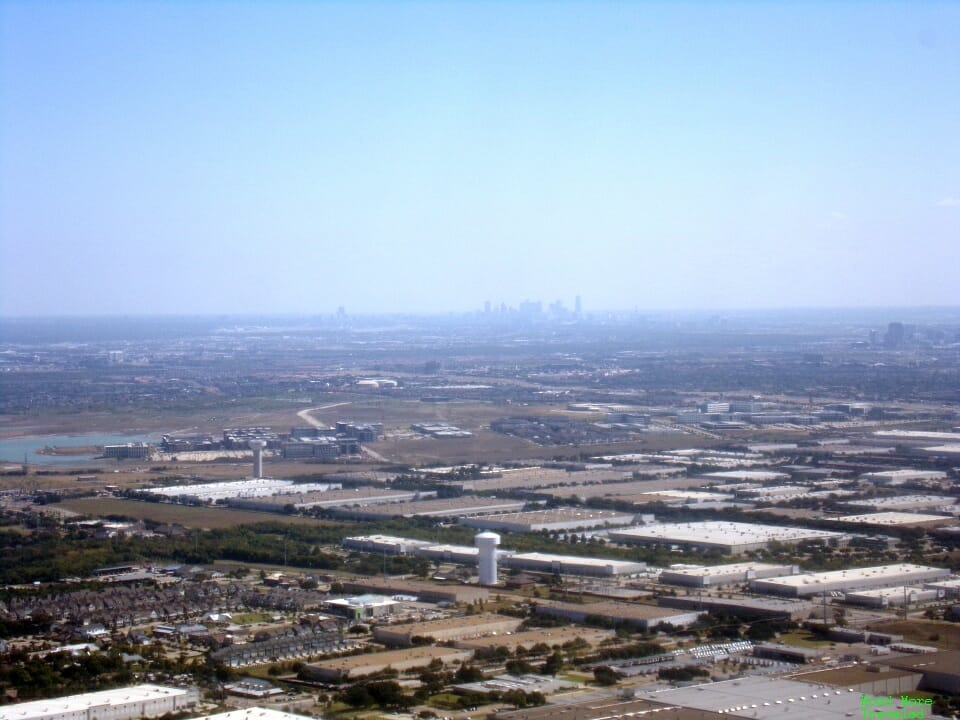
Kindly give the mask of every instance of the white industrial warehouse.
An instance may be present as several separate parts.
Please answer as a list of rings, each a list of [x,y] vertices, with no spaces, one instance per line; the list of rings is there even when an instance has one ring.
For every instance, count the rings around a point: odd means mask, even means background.
[[[572,530],[611,526],[626,526],[635,522],[635,514],[602,510],[595,510],[567,507],[553,509],[491,515],[471,518],[461,518],[460,523],[467,526],[483,530],[514,532],[535,532],[545,530]]]
[[[340,489],[340,484],[320,483],[306,483],[298,484],[291,480],[264,478],[237,481],[230,481],[189,485],[178,485],[143,489],[145,493],[170,498],[186,497],[196,501],[214,503],[218,501],[236,498],[254,498]]]
[[[960,597],[960,577],[952,577],[948,579],[924,584],[924,589],[932,589],[940,591],[945,598],[955,598]]]
[[[816,541],[843,544],[849,537],[843,533],[802,528],[722,521],[707,521],[690,523],[664,523],[610,531],[607,536],[615,542],[652,545],[662,544],[701,549],[716,549],[728,554],[738,554],[753,550],[764,549],[772,542],[794,544],[806,541]]]
[[[898,469],[891,470],[871,472],[860,475],[861,479],[868,480],[879,483],[896,485],[911,482],[938,481],[946,479],[947,473],[940,471],[932,471],[912,469]]]
[[[956,498],[942,495],[923,495],[915,494],[887,497],[865,498],[852,501],[844,504],[851,507],[866,507],[873,508],[878,511],[935,510],[933,509],[948,508],[955,509]]]
[[[935,601],[943,597],[943,592],[935,589],[924,589],[917,587],[901,586],[899,587],[879,588],[849,592],[844,594],[844,602],[868,607],[881,608]]]
[[[345,549],[394,555],[413,554],[415,549],[433,544],[427,541],[383,535],[367,535],[347,537],[343,539],[342,544]]]
[[[693,587],[710,587],[745,582],[760,578],[777,577],[800,573],[797,565],[784,565],[749,562],[699,567],[672,567],[661,572],[660,582],[666,584]]]
[[[243,709],[235,710],[197,718],[194,720],[309,720],[308,717],[270,708],[258,707],[251,707]]]
[[[576,556],[566,556],[533,552],[514,554],[504,559],[503,564],[511,569],[567,575],[594,577],[605,577],[637,575],[646,571],[646,563]]]
[[[759,483],[786,480],[790,478],[790,474],[775,471],[765,470],[757,470],[742,469],[738,470],[717,471],[704,474],[699,477],[716,480],[747,482],[755,482]]]
[[[851,515],[832,518],[835,522],[852,523],[879,526],[905,526],[921,524],[944,524],[956,522],[954,518],[949,516],[920,513],[889,511]]]
[[[54,699],[39,700],[0,707],[0,720],[131,720],[135,718],[151,718],[180,712],[195,707],[199,700],[199,694],[196,688],[175,688],[144,684],[131,687],[80,694]]]
[[[952,573],[946,569],[907,564],[888,565],[752,580],[749,589],[760,593],[792,597],[808,597],[821,595],[826,592],[851,591],[919,584],[926,582],[947,579]]]
[[[487,562],[493,562],[495,550],[496,563],[508,568],[528,571],[588,577],[607,577],[637,575],[646,571],[646,563],[598,558],[540,553],[516,553],[511,550],[498,549],[499,536],[489,532],[482,532],[477,535],[477,546],[439,545],[424,541],[397,537],[377,535],[348,537],[343,540],[343,545],[346,549],[392,555],[406,554],[447,562],[480,566],[483,550],[487,551]],[[489,566],[489,574],[484,575],[488,580],[495,575],[495,566]],[[495,580],[481,584],[496,584]]]

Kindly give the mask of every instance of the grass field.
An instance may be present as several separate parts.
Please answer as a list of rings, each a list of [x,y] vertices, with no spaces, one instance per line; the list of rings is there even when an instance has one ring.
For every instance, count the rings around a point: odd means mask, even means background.
[[[867,625],[869,629],[902,635],[905,642],[933,646],[943,650],[960,650],[960,624],[912,618],[908,620],[898,620]]]
[[[252,625],[257,623],[266,622],[271,620],[271,615],[267,613],[247,612],[249,613],[235,613],[232,617],[232,623],[239,625]]]
[[[819,648],[828,647],[831,643],[827,640],[823,640],[818,638],[813,634],[803,630],[786,633],[781,633],[780,640],[786,644],[810,648]]]
[[[179,524],[190,528],[213,529],[271,521],[307,525],[333,524],[309,518],[294,517],[278,514],[219,508],[195,507],[161,503],[152,503],[108,498],[84,499],[66,500],[57,506],[83,514],[98,517],[105,517],[111,515],[120,515],[136,519],[150,520],[159,523]]]

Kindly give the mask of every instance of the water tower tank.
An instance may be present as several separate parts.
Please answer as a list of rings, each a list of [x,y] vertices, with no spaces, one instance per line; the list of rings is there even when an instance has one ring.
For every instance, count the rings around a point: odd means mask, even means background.
[[[485,531],[475,535],[475,545],[479,551],[478,559],[479,563],[479,580],[481,585],[494,585],[498,582],[497,573],[497,547],[500,543],[500,536],[494,532]]]
[[[249,440],[249,445],[253,451],[253,477],[256,479],[263,477],[263,450],[268,444],[262,440]]]

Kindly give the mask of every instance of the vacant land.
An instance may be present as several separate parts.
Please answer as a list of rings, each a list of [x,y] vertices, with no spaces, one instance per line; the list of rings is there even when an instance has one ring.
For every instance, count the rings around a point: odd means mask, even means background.
[[[105,517],[113,515],[153,521],[158,523],[177,524],[192,528],[214,529],[241,525],[275,521],[293,524],[306,524],[310,525],[335,524],[308,518],[287,516],[278,514],[209,507],[196,507],[162,503],[153,503],[107,498],[87,499],[67,500],[57,506],[83,514],[98,517]]]
[[[257,425],[273,426],[285,430],[302,423],[295,413],[310,405],[307,403],[289,403],[278,408],[276,403],[260,403],[249,401],[240,403],[224,401],[222,405],[215,408],[205,407],[193,410],[145,409],[118,407],[109,411],[58,411],[46,410],[34,413],[12,414],[0,414],[0,437],[63,435],[102,432],[119,432],[133,434],[164,432],[209,433],[220,434],[224,428]]]
[[[487,462],[576,456],[580,453],[600,454],[651,451],[717,444],[704,436],[675,433],[641,435],[636,442],[577,446],[540,446],[524,439],[494,433],[488,428],[494,419],[513,416],[558,416],[600,420],[603,416],[569,412],[563,404],[517,404],[472,400],[459,400],[435,403],[365,394],[336,392],[322,394],[310,404],[290,403],[289,409],[249,402],[238,408],[232,402],[222,407],[180,411],[162,410],[155,413],[139,410],[119,410],[113,413],[83,412],[38,414],[34,416],[0,416],[0,436],[101,431],[129,433],[180,432],[220,434],[225,427],[268,426],[281,433],[306,423],[297,413],[311,407],[310,417],[328,426],[341,419],[383,423],[387,438],[369,446],[390,463],[411,464]],[[168,473],[187,472],[209,478],[241,478],[249,475],[250,460],[235,459],[209,462],[157,461],[103,461],[100,472],[111,474],[110,483],[123,485],[149,479],[133,472],[137,467],[166,466]],[[277,478],[342,469],[361,469],[351,462],[321,466],[317,464],[266,457],[267,474]],[[447,423],[475,433],[470,439],[438,439],[421,436],[410,430],[410,425],[420,422]]]
[[[781,633],[780,640],[786,644],[809,648],[822,648],[827,647],[831,644],[830,641],[821,639],[811,633],[802,630],[799,630],[787,633]]]
[[[871,630],[902,635],[905,642],[933,646],[943,650],[960,650],[960,624],[912,618],[908,620],[899,620],[868,625]]]

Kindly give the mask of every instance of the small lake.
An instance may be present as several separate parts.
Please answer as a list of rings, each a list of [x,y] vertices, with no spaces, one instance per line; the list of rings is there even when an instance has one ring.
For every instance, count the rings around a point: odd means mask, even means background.
[[[87,434],[73,435],[39,436],[5,439],[0,439],[0,460],[12,463],[22,463],[25,455],[28,463],[32,465],[62,466],[81,465],[93,461],[96,455],[44,455],[37,452],[47,447],[75,447],[98,446],[142,442],[157,442],[160,435]],[[116,462],[116,461],[101,460],[97,463]]]

